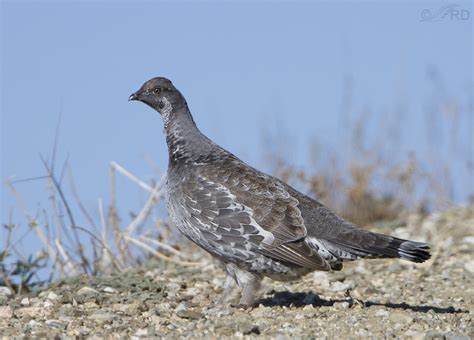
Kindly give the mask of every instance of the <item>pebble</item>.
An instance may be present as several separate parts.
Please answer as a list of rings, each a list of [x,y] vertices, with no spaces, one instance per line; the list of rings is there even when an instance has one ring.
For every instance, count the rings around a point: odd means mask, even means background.
[[[96,290],[90,287],[85,286],[78,290],[77,293],[79,295],[96,295],[100,293]]]
[[[4,286],[0,286],[0,295],[3,295],[9,297],[13,295],[13,294],[9,287]]]
[[[471,273],[474,273],[474,260],[470,260],[468,261],[464,264],[464,268]]]
[[[47,320],[45,323],[51,328],[61,329],[62,330],[66,329],[66,325],[57,320]]]
[[[334,307],[337,309],[348,309],[350,307],[350,303],[348,302],[338,302],[334,304]]]
[[[110,313],[102,312],[97,312],[89,316],[89,318],[99,324],[106,324],[113,323],[111,322],[119,317],[115,315]]]
[[[380,309],[375,312],[375,316],[380,317],[387,317],[391,314],[385,309]]]
[[[0,319],[8,319],[12,317],[13,315],[13,311],[10,306],[0,306]]]
[[[104,292],[110,294],[117,294],[118,292],[117,290],[111,287],[105,287],[101,290]]]
[[[410,323],[413,321],[413,317],[405,313],[399,312],[395,312],[390,314],[390,321],[395,322],[393,323],[406,324]]]
[[[59,299],[59,296],[53,292],[49,292],[46,297],[48,299],[53,301]]]
[[[50,314],[51,314],[51,310],[49,308],[37,307],[24,307],[16,310],[15,311],[15,315],[18,317],[35,317],[46,316]]]
[[[20,304],[23,306],[28,306],[30,305],[30,301],[28,297],[26,297],[24,298],[20,301]]]
[[[342,282],[336,281],[331,284],[330,290],[334,292],[344,291],[351,290],[353,287],[354,289],[354,284],[352,281],[348,281]]]
[[[190,308],[186,303],[181,303],[176,307],[175,311],[177,316],[181,317],[179,318],[189,319],[193,320],[201,318],[201,313],[195,310]]]
[[[461,242],[465,244],[469,244],[474,245],[474,236],[466,236],[468,237],[464,237]]]

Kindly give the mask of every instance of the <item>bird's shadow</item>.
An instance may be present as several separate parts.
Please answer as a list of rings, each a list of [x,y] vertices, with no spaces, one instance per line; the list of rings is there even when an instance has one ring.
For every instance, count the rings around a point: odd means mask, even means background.
[[[322,299],[311,291],[307,292],[290,292],[286,291],[280,292],[271,291],[272,296],[268,298],[264,298],[257,301],[257,305],[261,304],[268,307],[277,306],[295,307],[300,308],[311,304],[313,307],[332,306],[336,303],[348,302],[350,307],[357,305],[364,307],[381,306],[392,309],[398,309],[409,310],[417,312],[426,313],[431,310],[435,313],[442,314],[447,314],[468,313],[469,310],[457,309],[452,306],[443,307],[439,307],[427,305],[411,305],[404,302],[398,303],[383,303],[369,300],[364,301],[348,296],[342,299],[329,299],[331,300]]]

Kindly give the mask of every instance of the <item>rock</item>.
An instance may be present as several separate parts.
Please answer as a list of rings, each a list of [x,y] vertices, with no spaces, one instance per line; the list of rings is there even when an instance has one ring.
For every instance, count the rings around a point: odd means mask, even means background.
[[[354,283],[351,281],[347,281],[341,282],[337,281],[332,283],[331,282],[330,290],[334,292],[351,290],[352,289],[354,288]]]
[[[4,286],[0,286],[0,297],[11,298],[13,294],[10,288]]]
[[[99,293],[98,291],[90,287],[83,287],[77,291],[73,299],[76,300],[77,303],[81,304],[86,302],[95,301]],[[74,302],[73,300],[73,304],[74,306]]]
[[[464,264],[464,268],[471,273],[474,273],[474,260],[470,260],[468,261]]]
[[[117,290],[111,287],[105,287],[101,290],[104,292],[110,294],[117,294],[118,292]]]
[[[23,306],[28,306],[30,305],[30,301],[28,297],[26,297],[24,298],[20,301],[20,304]]]
[[[181,318],[195,320],[201,318],[201,313],[195,310],[188,307],[186,303],[181,303],[176,307],[175,311],[177,316]]]
[[[191,288],[190,288],[185,291],[185,295],[194,297],[199,295],[200,293],[201,295],[201,290],[198,289],[194,287],[193,287]]]
[[[79,295],[98,295],[99,293],[98,291],[90,287],[85,286],[78,290],[77,293]]]
[[[148,331],[145,327],[144,329],[139,329],[135,332],[134,337],[137,337],[139,339],[142,337],[147,337],[148,335]]]
[[[375,312],[375,316],[380,317],[387,317],[391,314],[385,309],[380,309]]]
[[[467,244],[474,245],[474,236],[466,236],[468,237],[464,237],[461,242],[465,244]]]
[[[57,320],[48,320],[44,323],[49,326],[47,327],[54,328],[62,330],[66,329],[67,325],[64,324]]]
[[[58,315],[61,316],[72,316],[74,311],[73,306],[70,304],[64,304],[59,308]]]
[[[59,296],[53,292],[49,292],[46,297],[48,299],[54,301],[60,298],[59,297]]]
[[[89,316],[89,318],[99,324],[109,324],[113,322],[114,320],[118,319],[118,316],[115,315],[110,313],[104,312],[97,312]]]
[[[248,335],[253,334],[260,335],[260,330],[258,326],[250,322],[244,321],[244,322],[237,324],[236,327],[243,335]]]
[[[401,312],[393,312],[395,313],[391,313],[389,318],[391,322],[402,324],[408,324],[412,322],[413,321],[413,317],[405,313]]]
[[[8,319],[12,318],[13,314],[13,310],[12,309],[10,306],[0,306],[0,319]]]
[[[22,318],[23,317],[42,317],[47,316],[51,314],[51,310],[49,308],[37,307],[23,307],[23,308],[16,309],[14,314],[18,317]]]
[[[338,302],[334,304],[334,307],[337,309],[348,309],[350,307],[350,303],[348,302]]]

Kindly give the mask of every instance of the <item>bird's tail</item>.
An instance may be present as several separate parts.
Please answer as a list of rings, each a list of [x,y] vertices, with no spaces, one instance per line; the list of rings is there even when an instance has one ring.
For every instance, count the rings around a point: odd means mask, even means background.
[[[343,261],[349,261],[364,258],[399,258],[413,262],[421,263],[429,259],[431,255],[429,251],[429,246],[425,243],[402,239],[386,235],[359,230],[351,235],[356,237],[341,238],[329,240],[324,240],[312,238],[308,239],[310,245],[319,252],[322,257],[336,262]]]
[[[338,244],[350,253],[361,258],[369,257],[376,258],[399,258],[413,262],[421,263],[427,260],[431,257],[429,244],[413,241],[376,233],[369,233],[371,237],[369,237],[371,242],[352,243]]]

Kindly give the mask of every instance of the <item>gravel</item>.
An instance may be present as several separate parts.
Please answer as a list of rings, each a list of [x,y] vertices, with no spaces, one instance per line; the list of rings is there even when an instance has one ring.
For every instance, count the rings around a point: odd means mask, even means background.
[[[342,272],[315,272],[292,284],[265,280],[258,305],[247,311],[231,307],[218,310],[208,309],[221,293],[225,274],[209,259],[203,256],[203,266],[198,268],[186,268],[162,262],[154,262],[146,266],[111,275],[98,277],[75,277],[53,284],[43,291],[16,296],[7,287],[0,287],[0,335],[26,337],[132,337],[136,338],[155,337],[268,337],[281,339],[292,338],[359,338],[363,337],[390,338],[398,337],[468,339],[473,338],[474,260],[474,207],[459,207],[425,217],[412,215],[401,221],[373,226],[369,229],[431,242],[433,258],[422,265],[398,260],[367,260],[347,264]]]

